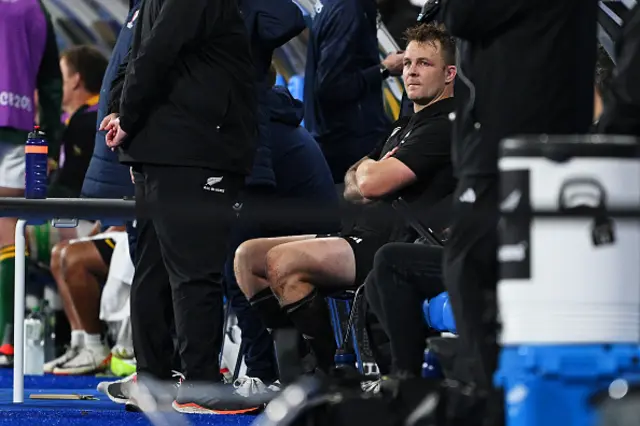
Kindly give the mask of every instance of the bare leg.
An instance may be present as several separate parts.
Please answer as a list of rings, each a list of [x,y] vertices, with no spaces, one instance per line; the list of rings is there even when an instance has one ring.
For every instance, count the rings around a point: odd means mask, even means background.
[[[355,259],[351,246],[341,238],[323,238],[289,243],[274,247],[267,253],[267,277],[273,291],[290,320],[309,342],[316,357],[319,368],[328,371],[334,363],[336,344],[327,305],[324,298],[313,288],[319,286],[341,288],[353,286],[356,274]]]
[[[299,236],[292,236],[273,238],[263,238],[251,240],[245,242],[239,246],[235,254],[234,263],[234,270],[239,287],[249,300],[258,293],[263,290],[270,287],[269,282],[267,281],[266,258],[268,252],[275,247],[280,245],[297,241],[301,241],[315,239],[315,235],[303,235]]]
[[[0,218],[0,247],[2,247],[15,244],[15,229],[17,221],[17,218],[4,218]],[[12,188],[0,187],[0,197],[20,197],[24,196],[24,190]]]
[[[15,255],[24,256],[24,253],[15,253],[15,231],[17,220],[16,218],[0,218],[0,346],[0,352],[5,355],[13,355],[13,348],[11,338],[11,332],[5,337],[5,331],[9,331],[13,322]],[[0,187],[0,197],[22,197],[24,193],[23,189]]]
[[[64,280],[62,261],[62,253],[68,244],[68,240],[55,245],[52,250],[50,268],[52,274],[57,284],[58,291],[63,302],[63,307],[70,324],[71,330],[80,330],[82,329],[80,320],[76,311],[71,301],[71,296],[68,286]]]
[[[267,278],[274,292],[279,299],[282,306],[289,305],[297,302],[310,294],[315,287],[322,286],[333,287],[337,289],[354,286],[356,272],[355,258],[351,247],[343,238],[324,238],[305,241],[293,242],[275,247],[266,254]]]
[[[98,279],[104,279],[108,273],[108,268],[101,256],[94,243],[90,241],[84,241],[66,245],[62,250],[59,264],[62,270],[56,279],[65,308],[65,312],[71,313],[69,319],[74,330],[74,322],[88,334],[99,334],[103,328],[99,319],[100,299],[100,287]]]

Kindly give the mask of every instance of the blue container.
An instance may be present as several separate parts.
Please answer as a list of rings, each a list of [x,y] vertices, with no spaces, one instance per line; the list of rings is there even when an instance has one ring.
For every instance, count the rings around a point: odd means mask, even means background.
[[[442,378],[443,376],[441,368],[439,363],[435,355],[427,348],[424,353],[424,361],[422,367],[422,378]]]
[[[457,333],[454,317],[451,305],[449,301],[448,293],[444,292],[430,300],[425,301],[423,305],[423,311],[427,324],[432,328],[438,331],[445,332]]]
[[[28,136],[25,147],[25,198],[30,199],[45,199],[47,195],[47,191],[48,175],[47,171],[48,157],[48,145],[45,134],[37,125]]]
[[[341,350],[337,350],[334,359],[336,367],[340,368],[341,367],[354,367],[356,363],[356,358],[354,353]]]
[[[604,345],[529,345],[504,347],[501,353],[500,365],[494,380],[497,386],[503,388],[505,395],[506,426],[597,426],[599,421],[597,408],[590,403],[590,397],[602,391],[607,391],[612,383],[621,379],[635,384],[640,376],[640,365],[636,362],[640,357],[640,347],[636,344],[626,344]]]

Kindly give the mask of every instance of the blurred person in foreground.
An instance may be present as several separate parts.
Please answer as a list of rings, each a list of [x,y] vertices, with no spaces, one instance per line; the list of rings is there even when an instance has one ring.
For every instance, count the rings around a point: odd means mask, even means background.
[[[62,80],[59,64],[59,55],[51,19],[41,2],[37,0],[0,1],[0,197],[23,197],[25,185],[25,143],[28,134],[34,127],[34,118],[38,109],[41,129],[46,133],[49,144],[48,153],[50,158],[57,158],[59,151],[58,140],[62,126],[60,122],[62,93]],[[0,343],[0,366],[11,366],[13,361],[12,322],[13,322],[15,257],[24,253],[15,254],[15,227],[18,219],[2,217],[0,221]],[[34,97],[37,90],[39,97],[37,106]]]
[[[110,100],[117,110],[103,121],[107,146],[118,150],[120,161],[133,167],[135,177],[138,237],[134,278],[131,291],[131,321],[139,382],[147,376],[163,380],[171,380],[173,345],[171,327],[173,314],[185,381],[179,388],[173,406],[180,412],[214,413],[226,409],[224,403],[196,383],[213,385],[221,381],[219,362],[223,325],[222,277],[229,235],[237,214],[238,197],[253,163],[257,133],[255,75],[247,35],[236,0],[207,1],[203,0],[147,0],[141,8],[126,69],[121,68],[122,90],[114,91],[120,98]],[[154,280],[158,268],[166,268],[170,283]]]
[[[458,38],[460,82],[469,89],[460,93],[454,129],[453,160],[458,183],[454,196],[451,232],[445,248],[444,275],[458,330],[458,350],[455,358],[454,377],[444,383],[442,401],[446,403],[447,418],[438,420],[441,424],[470,426],[481,425],[497,426],[504,423],[504,396],[492,388],[498,359],[497,287],[498,267],[496,258],[499,192],[498,156],[500,141],[506,137],[524,134],[586,134],[593,119],[593,94],[596,51],[596,2],[579,0],[558,1],[548,0],[486,0],[478,3],[465,0],[446,0],[442,4],[443,21],[454,36]]]
[[[604,109],[604,105],[609,102],[610,96],[611,86],[615,65],[611,58],[602,45],[598,45],[598,52],[595,76],[594,99],[594,111],[593,120],[594,124],[593,129],[597,131],[597,126]]]
[[[608,95],[605,100],[603,114],[599,117],[598,129],[600,133],[630,135],[640,137],[640,85],[637,77],[640,72],[640,7],[636,6],[625,15],[621,33],[616,42],[615,50],[616,68],[611,79]]]

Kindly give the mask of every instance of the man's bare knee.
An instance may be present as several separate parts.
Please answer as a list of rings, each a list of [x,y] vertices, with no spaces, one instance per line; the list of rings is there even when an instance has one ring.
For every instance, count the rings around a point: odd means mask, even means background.
[[[62,271],[65,276],[80,270],[96,274],[104,274],[108,271],[108,267],[93,244],[85,242],[77,242],[72,244],[68,244],[62,248],[61,259]]]
[[[238,272],[243,273],[249,273],[260,277],[265,278],[266,274],[264,266],[264,258],[266,253],[261,248],[260,240],[250,240],[241,244],[235,252],[234,261],[234,270],[238,276]]]
[[[284,245],[275,247],[268,252],[265,257],[266,279],[271,283],[271,287],[275,290],[275,288],[284,285],[284,282],[293,275],[299,274],[303,272],[298,267],[300,264],[298,251],[289,247]]]
[[[62,267],[63,251],[65,247],[69,245],[68,240],[60,243],[55,244],[51,252],[50,268],[53,274],[56,275],[62,271]]]
[[[315,235],[301,235],[299,236],[292,236],[272,238],[262,238],[250,240],[241,244],[236,251],[234,258],[234,271],[236,279],[241,290],[249,299],[257,293],[268,287],[268,277],[266,267],[266,254],[275,248],[286,244],[292,242],[315,238]]]

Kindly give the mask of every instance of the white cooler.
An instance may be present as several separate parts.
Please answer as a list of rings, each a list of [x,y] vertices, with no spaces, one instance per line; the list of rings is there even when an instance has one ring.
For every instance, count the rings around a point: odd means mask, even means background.
[[[501,344],[506,345],[537,344],[640,343],[640,219],[611,219],[606,210],[640,209],[640,150],[636,138],[612,136],[540,137],[512,138],[503,142],[499,164],[501,176],[501,209],[503,213],[515,211],[522,215],[502,217],[500,228],[498,301],[502,325]],[[558,212],[558,216],[536,217],[531,211]],[[593,213],[593,217],[570,217],[577,211]]]

